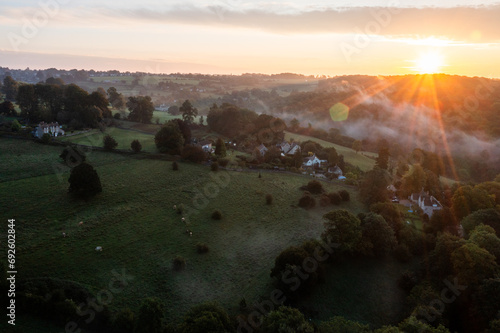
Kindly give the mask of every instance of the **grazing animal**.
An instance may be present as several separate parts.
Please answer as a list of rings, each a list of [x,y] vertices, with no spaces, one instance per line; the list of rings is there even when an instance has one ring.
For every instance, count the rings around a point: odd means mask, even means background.
[[[62,232],[62,236],[65,237],[66,237],[66,233],[64,232]]]
[[[192,232],[189,232],[189,235],[192,236]]]
[[[98,246],[94,249],[97,251],[102,251],[102,247],[100,246]]]
[[[83,221],[82,221],[78,223],[79,226],[83,225]]]
[[[181,220],[183,221],[181,222],[185,222],[185,218],[183,216]]]
[[[175,206],[174,204],[173,209],[176,210],[177,208],[176,204]]]

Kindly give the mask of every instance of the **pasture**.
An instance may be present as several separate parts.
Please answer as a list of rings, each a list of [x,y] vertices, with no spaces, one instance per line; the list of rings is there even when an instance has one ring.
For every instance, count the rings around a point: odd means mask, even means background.
[[[295,206],[303,192],[298,189],[312,178],[294,174],[263,172],[261,179],[256,172],[212,172],[205,166],[180,163],[180,171],[172,171],[171,162],[144,159],[92,150],[86,159],[97,169],[104,191],[89,201],[75,200],[67,194],[69,169],[62,165],[58,157],[62,148],[11,139],[0,139],[1,162],[0,203],[3,216],[16,219],[19,279],[33,277],[51,277],[77,282],[96,292],[107,287],[113,277],[112,270],[124,271],[134,279],[108,304],[112,311],[125,307],[137,310],[142,298],[156,296],[165,301],[167,321],[176,322],[192,305],[211,300],[219,301],[233,316],[238,313],[238,303],[244,297],[249,305],[268,295],[272,288],[269,274],[277,255],[285,248],[311,238],[318,238],[323,230],[322,214],[336,208],[344,208],[356,214],[366,209],[357,199],[357,190],[341,183],[322,183],[327,191],[349,190],[352,200],[339,206],[319,207],[308,211]],[[401,298],[394,280],[405,268],[395,263],[366,265],[354,263],[355,266],[332,273],[332,279],[319,289],[306,301],[319,312],[315,319],[328,319],[334,310],[347,309],[342,314],[351,319],[358,319],[377,325],[387,309],[394,309],[388,314],[395,323],[400,319]],[[172,270],[172,259],[179,255],[186,259],[187,268],[180,272]],[[210,252],[198,255],[195,247],[199,243],[207,244]],[[188,209],[184,215],[177,214],[172,206],[182,204]],[[223,216],[220,221],[211,220],[211,212],[220,209]],[[272,205],[265,205],[265,196],[268,192],[275,198]],[[383,285],[365,283],[367,279],[389,281]],[[182,215],[188,218],[187,227],[181,220]],[[193,236],[186,235],[186,227],[193,231]],[[95,252],[95,246],[102,246],[103,252]],[[387,302],[386,307],[377,306],[380,301]],[[345,289],[339,298],[339,288]],[[328,311],[322,306],[333,306]]]

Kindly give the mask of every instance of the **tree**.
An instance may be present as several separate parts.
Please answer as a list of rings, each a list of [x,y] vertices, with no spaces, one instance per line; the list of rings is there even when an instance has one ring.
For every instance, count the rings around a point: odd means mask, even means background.
[[[358,251],[358,246],[362,238],[362,230],[360,220],[355,216],[346,210],[334,210],[322,216],[327,220],[324,224],[325,229],[321,235],[321,238],[327,243],[334,243],[339,244],[339,249],[343,251],[352,253]]]
[[[458,220],[461,220],[465,217],[474,212],[478,210],[484,209],[493,208],[495,203],[493,198],[483,189],[478,187],[464,186],[460,186],[455,192],[452,198],[452,208],[453,212]]]
[[[138,96],[136,97],[130,97],[126,105],[130,112],[129,116],[129,120],[144,123],[151,123],[152,116],[155,109],[150,96]]]
[[[17,99],[19,106],[21,110],[21,116],[27,119],[27,122],[37,122],[40,118],[38,99],[37,95],[35,93],[35,89],[34,85],[26,84],[27,85],[22,85],[18,88]]]
[[[497,235],[500,235],[500,213],[498,210],[491,208],[493,209],[488,209],[480,210],[476,211],[468,216],[462,220],[461,224],[463,228],[466,237],[478,226],[482,224],[488,225],[494,229]]]
[[[192,307],[185,315],[183,321],[179,326],[179,333],[204,333],[208,332],[229,333],[234,331],[232,323],[228,314],[218,303],[205,303]]]
[[[401,191],[403,192],[403,196],[408,196],[412,193],[416,193],[423,190],[426,183],[426,174],[423,168],[418,164],[414,164],[408,173],[404,176],[402,180]]]
[[[112,136],[108,134],[109,135],[104,136],[103,140],[103,144],[105,149],[110,151],[116,148],[118,144],[116,141]]]
[[[389,149],[386,147],[381,147],[379,150],[378,155],[375,166],[381,169],[386,170],[388,169],[388,164],[390,155],[389,153]]]
[[[381,215],[372,213],[368,213],[362,222],[361,227],[362,229],[363,243],[370,252],[380,257],[384,256],[390,253],[397,243],[395,235],[393,230]]]
[[[179,110],[182,115],[183,120],[189,125],[193,123],[194,119],[198,114],[198,110],[192,106],[191,102],[188,100],[186,100],[179,109]]]
[[[346,190],[341,190],[338,192],[342,199],[342,201],[349,201],[350,199],[350,193]]]
[[[352,145],[352,149],[357,153],[361,150],[362,146],[362,142],[359,140],[355,140]]]
[[[134,152],[138,153],[142,150],[142,146],[139,140],[136,139],[131,142],[131,148]]]
[[[7,100],[3,101],[5,102],[0,103],[0,114],[2,114],[6,116],[15,116],[16,114],[15,108],[12,102]]]
[[[192,133],[191,129],[189,126],[189,124],[184,121],[180,119],[173,119],[168,122],[172,122],[177,124],[181,132],[184,139],[184,144],[187,145],[191,143]]]
[[[10,76],[6,76],[3,81],[2,91],[5,95],[5,99],[9,101],[13,101],[16,99],[18,91],[18,83]]]
[[[163,328],[162,327],[162,322],[164,315],[164,306],[158,298],[147,298],[142,301],[137,318],[136,324],[134,332],[137,333],[161,333]]]
[[[386,187],[390,184],[390,177],[389,173],[385,170],[380,168],[375,168],[367,172],[364,177],[359,186],[359,190],[361,199],[365,204],[370,205],[374,203],[387,201],[389,198],[389,192]]]
[[[100,180],[98,174],[90,164],[84,162],[72,168],[68,182],[70,183],[69,192],[82,197],[87,197],[95,195],[98,193],[102,192],[102,188]]]
[[[304,194],[299,200],[299,204],[298,202],[299,207],[301,207],[307,209],[311,209],[315,207],[316,203],[315,199],[309,194]]]
[[[498,270],[498,266],[496,262],[495,257],[486,250],[481,248],[473,243],[469,242],[454,251],[451,256],[451,260],[454,268],[457,273],[459,282],[466,285],[477,284],[485,279],[494,277],[494,275]]]
[[[435,248],[428,257],[428,261],[427,268],[428,266],[432,276],[438,281],[446,277],[451,274],[455,274],[455,273],[451,259],[452,253],[463,245],[465,244],[465,240],[453,235],[446,233],[438,235]]]
[[[163,153],[167,153],[173,155],[179,155],[184,144],[184,138],[181,132],[177,123],[173,122],[169,122],[159,130],[155,136],[155,143],[158,150]]]
[[[361,324],[357,322],[348,320],[341,316],[337,316],[327,321],[323,321],[319,326],[319,333],[335,333],[339,332],[346,333],[370,333],[369,325]]]
[[[124,110],[127,102],[124,96],[120,93],[118,93],[115,87],[111,87],[107,90],[108,98],[108,99],[111,105],[115,108],[119,110]]]
[[[310,180],[306,186],[301,187],[301,189],[308,191],[313,194],[320,194],[324,192],[324,190],[321,182],[320,182],[316,180]]]
[[[291,130],[294,132],[296,132],[300,124],[300,122],[295,118],[293,118],[290,123],[291,127]]]
[[[261,333],[280,333],[284,332],[291,333],[313,333],[314,329],[312,325],[307,322],[303,314],[297,309],[285,306],[281,306],[277,309],[272,311],[265,316],[261,328]]]
[[[215,153],[217,156],[221,157],[225,157],[226,155],[226,147],[224,141],[220,138],[218,138],[216,142]]]
[[[495,231],[492,227],[485,225],[481,224],[474,229],[470,235],[469,241],[486,250],[497,258],[497,262],[500,261],[500,240],[495,233]]]
[[[429,223],[432,228],[435,232],[441,232],[445,231],[449,232],[453,234],[458,234],[458,229],[459,225],[452,212],[450,208],[444,207],[440,210],[434,211],[430,219]]]
[[[134,313],[128,308],[126,308],[121,310],[117,313],[113,319],[113,328],[119,331],[119,332],[128,333],[132,333],[134,328]]]

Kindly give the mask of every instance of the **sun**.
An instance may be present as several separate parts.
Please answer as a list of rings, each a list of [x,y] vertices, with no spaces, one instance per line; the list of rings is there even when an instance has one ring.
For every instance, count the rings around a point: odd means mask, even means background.
[[[436,52],[428,52],[423,54],[415,61],[415,65],[414,70],[422,74],[428,74],[439,73],[444,65],[444,61],[442,56]]]

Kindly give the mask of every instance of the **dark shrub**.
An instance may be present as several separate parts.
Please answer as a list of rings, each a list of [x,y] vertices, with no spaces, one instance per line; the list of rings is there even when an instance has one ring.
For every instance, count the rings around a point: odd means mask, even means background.
[[[412,256],[407,246],[403,244],[399,244],[394,250],[394,255],[397,260],[403,263],[409,262]]]
[[[131,141],[131,148],[134,152],[138,153],[142,150],[142,146],[138,139]]]
[[[183,257],[179,256],[177,256],[173,261],[173,266],[174,270],[179,271],[185,269],[186,265],[186,261]]]
[[[266,197],[266,203],[267,205],[271,205],[273,201],[273,196],[271,194],[267,194]]]
[[[68,182],[70,183],[69,192],[83,197],[87,197],[95,195],[98,193],[102,192],[102,188],[100,180],[98,175],[94,168],[90,164],[83,162],[72,169]]]
[[[222,158],[218,160],[219,165],[222,167],[226,167],[228,165],[229,161],[230,160],[226,158]]]
[[[322,194],[319,200],[320,204],[320,206],[324,207],[330,205],[331,202],[329,197],[327,196],[329,195],[323,194]]]
[[[348,191],[346,190],[343,190],[339,191],[339,194],[342,199],[342,201],[349,201],[350,199],[350,195]]]
[[[120,113],[115,113],[113,116],[113,118],[119,120],[121,117]]]
[[[219,220],[222,218],[222,214],[220,210],[215,210],[212,214],[212,216],[211,214],[212,219]]]
[[[404,290],[408,292],[410,292],[413,287],[418,283],[417,278],[413,272],[409,271],[405,271],[400,277],[398,280],[398,286]]]
[[[175,161],[172,163],[172,168],[174,171],[178,171],[179,169],[178,163]]]
[[[41,138],[42,143],[46,144],[50,142],[51,140],[51,135],[47,133],[44,133]]]
[[[192,145],[186,145],[183,149],[181,155],[184,160],[187,160],[196,163],[200,163],[206,160],[207,158],[207,154],[206,154],[201,147]]]
[[[335,192],[332,192],[328,194],[328,196],[332,205],[339,205],[342,201],[342,199],[339,193]]]
[[[217,172],[219,170],[219,166],[218,162],[213,162],[211,165],[211,170],[215,172]]]
[[[207,244],[203,243],[200,243],[196,245],[196,247],[197,253],[202,254],[209,252],[209,248]]]
[[[116,148],[118,144],[115,139],[111,136],[110,135],[106,135],[103,139],[104,148],[107,150],[112,150]]]
[[[312,196],[305,194],[300,199],[298,205],[303,208],[308,209],[314,208],[316,204],[315,200]]]
[[[306,186],[301,187],[301,189],[306,190],[312,193],[313,194],[320,194],[324,192],[323,186],[322,185],[319,181],[315,180],[311,180]]]

